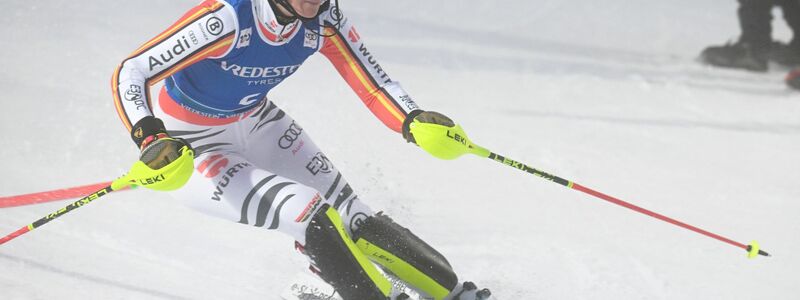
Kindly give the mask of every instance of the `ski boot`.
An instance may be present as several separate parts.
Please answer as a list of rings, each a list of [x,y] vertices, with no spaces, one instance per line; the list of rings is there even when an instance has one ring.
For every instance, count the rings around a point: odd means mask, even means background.
[[[306,231],[306,245],[295,244],[297,250],[309,257],[312,263],[309,270],[335,290],[330,296],[338,296],[344,300],[398,300],[421,299],[415,290],[409,290],[405,284],[405,279],[395,282],[386,278],[392,274],[385,274],[370,261],[376,255],[385,260],[390,260],[389,265],[403,263],[405,267],[416,270],[399,258],[372,245],[366,248],[372,250],[367,256],[363,251],[366,241],[362,237],[355,242],[349,237],[344,228],[338,212],[326,203],[314,214]],[[429,284],[435,284],[437,279],[450,279],[451,272],[447,263],[443,261],[447,268],[432,269],[439,260],[430,253],[418,250],[411,252],[396,252],[401,257],[412,258],[406,260],[413,263],[421,269],[431,272],[432,277],[425,277]],[[366,228],[364,234],[368,236],[381,227],[376,224],[388,225],[387,218],[380,218],[380,223],[375,219],[368,218],[360,228]],[[377,238],[372,240],[390,250],[393,242],[383,243],[387,241]],[[391,235],[386,238],[397,240],[399,235]],[[409,269],[395,268],[393,271],[409,271]],[[407,253],[415,255],[406,257]],[[401,228],[389,226],[393,229]],[[455,280],[454,273],[451,280]],[[445,295],[451,290],[447,289]],[[420,274],[414,274],[417,278]]]
[[[800,66],[800,41],[793,41],[789,44],[786,44],[776,41],[772,43],[772,45],[768,57],[769,60],[785,67],[791,68],[795,67]]]
[[[700,56],[701,61],[711,65],[721,67],[742,69],[759,72],[766,72],[768,69],[768,62],[767,58],[769,49],[761,49],[766,47],[757,47],[750,43],[741,41],[731,44],[731,43],[721,46],[712,46],[703,50]]]
[[[458,280],[449,263],[442,255],[409,230],[399,225],[386,215],[379,213],[364,220],[362,224],[354,233],[355,244],[370,260],[379,265],[388,273],[417,290],[437,300],[442,299],[458,286]]]
[[[318,276],[333,287],[343,300],[375,300],[392,299],[392,285],[357,247],[346,233],[338,212],[331,205],[325,204],[314,214],[306,231],[306,243],[303,248],[304,253],[310,258]]]

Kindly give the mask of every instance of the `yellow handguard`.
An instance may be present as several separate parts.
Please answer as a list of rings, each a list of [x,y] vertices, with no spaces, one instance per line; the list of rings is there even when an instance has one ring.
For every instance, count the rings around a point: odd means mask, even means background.
[[[457,124],[451,127],[415,120],[409,125],[409,129],[415,140],[418,146],[435,157],[446,160],[451,160],[459,157],[465,154],[470,153],[482,156],[489,156],[489,151],[471,142],[462,128]]]
[[[112,189],[117,190],[129,185],[140,186],[153,190],[160,191],[170,191],[178,189],[184,185],[191,177],[194,171],[194,151],[187,146],[183,146],[180,150],[181,154],[178,158],[172,161],[164,167],[157,169],[152,169],[140,160],[135,162],[128,174],[116,180],[112,184]]]

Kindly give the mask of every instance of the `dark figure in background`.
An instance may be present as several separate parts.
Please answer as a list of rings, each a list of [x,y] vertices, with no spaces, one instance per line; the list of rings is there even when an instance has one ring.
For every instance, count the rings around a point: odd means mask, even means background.
[[[742,32],[737,42],[720,46],[712,46],[705,49],[701,54],[701,59],[708,64],[723,67],[743,69],[762,72],[767,71],[768,67],[768,60],[791,67],[800,65],[800,20],[800,0],[739,0],[738,16]],[[772,40],[772,10],[775,6],[781,7],[784,18],[793,33],[793,39],[787,44],[780,43]]]

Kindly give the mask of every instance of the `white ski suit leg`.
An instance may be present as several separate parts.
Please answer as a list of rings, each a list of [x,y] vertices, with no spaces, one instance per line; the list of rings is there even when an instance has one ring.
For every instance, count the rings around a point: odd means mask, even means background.
[[[229,119],[207,118],[188,111],[175,102],[162,89],[158,98],[158,105],[154,105],[156,116],[162,119],[171,136],[186,139],[196,151],[195,167],[197,171],[185,186],[171,194],[189,206],[207,214],[240,223],[268,229],[273,229],[288,234],[302,244],[306,243],[305,238],[306,228],[311,217],[323,203],[327,203],[338,210],[347,231],[351,235],[360,222],[373,214],[370,208],[360,201],[342,175],[312,141],[304,130],[288,115],[272,103],[268,101],[246,114]]]

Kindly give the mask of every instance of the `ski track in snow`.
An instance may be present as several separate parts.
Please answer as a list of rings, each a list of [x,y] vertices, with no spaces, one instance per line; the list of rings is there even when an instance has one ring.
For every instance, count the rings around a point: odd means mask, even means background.
[[[56,274],[62,276],[68,277],[74,280],[83,281],[108,286],[108,287],[146,295],[150,297],[156,297],[166,299],[189,299],[165,292],[145,288],[117,281],[106,279],[100,276],[94,276],[68,270],[61,269],[57,267],[18,257],[2,254],[0,254],[0,259],[10,261],[21,266],[25,269],[36,270]]]

